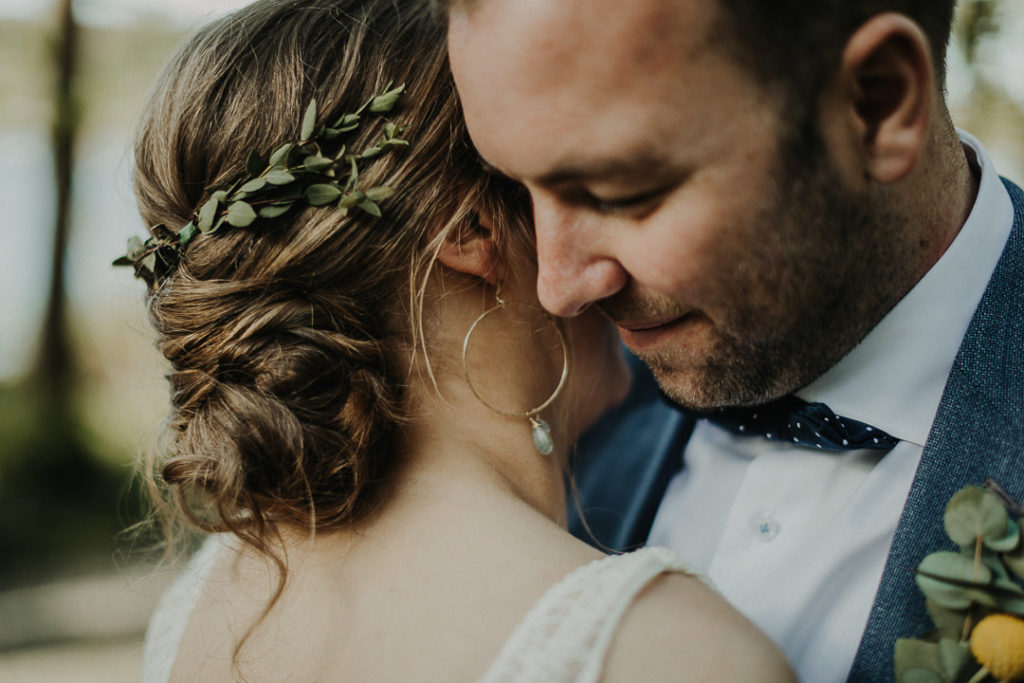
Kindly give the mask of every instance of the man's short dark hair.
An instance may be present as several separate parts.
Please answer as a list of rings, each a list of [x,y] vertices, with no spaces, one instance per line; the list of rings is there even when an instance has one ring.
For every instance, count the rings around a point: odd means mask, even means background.
[[[908,16],[921,26],[928,38],[939,85],[944,85],[946,48],[950,35],[956,0],[717,0],[720,9],[718,39],[765,83],[781,87],[793,104],[805,109],[817,95],[837,66],[846,43],[858,27],[875,15],[886,12],[896,12]]]

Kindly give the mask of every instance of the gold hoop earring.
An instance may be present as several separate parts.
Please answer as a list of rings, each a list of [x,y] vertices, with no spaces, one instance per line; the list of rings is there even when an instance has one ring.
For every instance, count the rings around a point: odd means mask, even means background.
[[[495,296],[497,304],[485,311],[474,321],[464,339],[462,354],[462,363],[465,380],[474,396],[485,406],[494,412],[507,417],[527,418],[531,427],[533,442],[537,450],[543,455],[548,455],[554,450],[554,442],[549,424],[537,415],[543,410],[551,405],[563,390],[568,378],[569,368],[569,357],[567,344],[563,333],[553,317],[541,308],[531,304],[506,302],[501,296],[501,289],[499,284]],[[520,306],[539,311],[554,328],[562,348],[563,364],[562,372],[557,386],[551,395],[540,405],[524,412],[510,412],[502,410],[488,403],[479,393],[470,378],[467,361],[467,357],[470,338],[480,323],[491,314],[511,306]]]

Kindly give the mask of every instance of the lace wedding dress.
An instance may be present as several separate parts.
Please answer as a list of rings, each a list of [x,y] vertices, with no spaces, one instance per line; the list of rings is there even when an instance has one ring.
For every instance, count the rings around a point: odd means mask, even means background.
[[[536,602],[508,639],[480,683],[592,683],[599,680],[607,651],[622,617],[639,592],[656,576],[665,572],[692,573],[666,548],[648,547],[628,554],[611,556],[596,560],[573,571],[552,587]],[[205,580],[224,541],[215,536],[210,538],[192,560],[188,568],[163,596],[151,620],[144,647],[142,683],[166,683],[170,676],[179,645]]]

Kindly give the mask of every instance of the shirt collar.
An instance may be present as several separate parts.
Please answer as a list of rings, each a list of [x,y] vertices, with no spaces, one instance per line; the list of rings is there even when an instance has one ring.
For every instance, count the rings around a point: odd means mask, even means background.
[[[962,144],[981,170],[978,194],[968,219],[944,254],[914,287],[853,350],[817,380],[795,393],[804,400],[824,402],[837,414],[871,424],[897,438],[923,446],[929,432],[957,351],[1009,236],[1014,217],[1011,200],[982,145],[970,134],[958,130]]]

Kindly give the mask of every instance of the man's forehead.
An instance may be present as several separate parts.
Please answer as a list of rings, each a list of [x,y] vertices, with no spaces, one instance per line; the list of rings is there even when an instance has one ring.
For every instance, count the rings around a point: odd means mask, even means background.
[[[625,108],[632,122],[643,124],[642,93],[658,92],[659,83],[678,85],[679,31],[670,24],[680,19],[667,17],[688,0],[632,0],[628,3],[605,0],[478,0],[472,8],[452,14],[450,36],[452,67],[463,101],[469,129],[484,158],[514,175],[529,175],[531,142],[543,140],[545,161],[538,169],[548,172],[555,157],[579,158],[571,148],[595,144],[606,135],[624,135],[614,112]],[[515,169],[502,168],[510,152],[516,156]],[[579,127],[587,130],[584,140],[577,135]]]
[[[631,0],[625,3],[620,0],[473,0],[470,4],[456,5],[452,10],[450,24],[450,43],[453,50],[474,53],[487,52],[518,63],[536,66],[539,61],[550,71],[571,71],[587,65],[605,69],[612,64],[631,65],[634,69],[665,54],[665,45],[677,42],[678,33],[672,26],[682,21],[692,25],[695,19],[688,10],[693,0]],[[560,60],[556,65],[546,61],[553,58]]]

